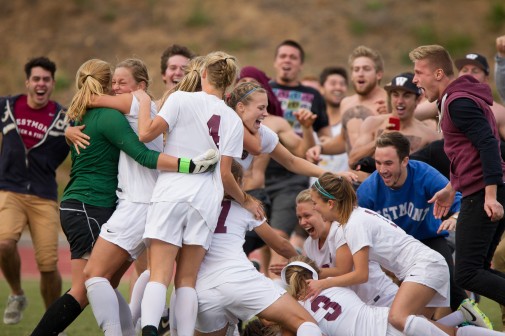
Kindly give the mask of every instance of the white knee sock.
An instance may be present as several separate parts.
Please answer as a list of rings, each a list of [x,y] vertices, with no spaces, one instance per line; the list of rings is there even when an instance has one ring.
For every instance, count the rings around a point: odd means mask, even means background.
[[[457,329],[456,335],[459,336],[493,336],[504,335],[504,333],[484,328],[475,326],[465,326]]]
[[[130,308],[133,322],[136,323],[140,317],[141,311],[141,304],[145,289],[150,277],[150,272],[151,271],[147,270],[140,274],[133,287],[131,295],[130,304]]]
[[[175,305],[175,316],[177,328],[177,334],[180,336],[192,336],[194,333],[198,308],[198,303],[197,294],[195,289],[190,287],[182,287],[175,290],[177,298]]]
[[[465,319],[461,311],[457,310],[452,313],[437,320],[438,323],[442,324],[442,325],[455,327],[459,325],[464,322],[465,322]]]
[[[146,286],[141,306],[141,324],[142,328],[148,325],[158,327],[165,304],[167,288],[164,284],[150,281]]]
[[[421,335],[426,336],[447,336],[447,334],[425,318],[418,316],[411,315],[408,316],[404,331],[405,335],[410,336],[417,336]]]
[[[122,336],[135,336],[135,331],[133,323],[132,318],[131,312],[128,304],[120,292],[119,292],[117,288],[115,290],[116,296],[118,300],[119,314],[122,333]]]
[[[175,315],[175,311],[176,299],[175,289],[171,292],[170,303],[169,317],[170,325],[170,335],[173,336],[178,336],[177,331],[177,327]]]
[[[109,282],[106,278],[97,277],[86,280],[85,284],[87,291],[87,296],[93,312],[98,324],[106,336],[121,335],[121,327],[119,313],[119,307],[116,294]]]
[[[319,327],[315,323],[311,322],[304,322],[298,327],[296,335],[299,336],[320,336],[323,334],[322,333]]]

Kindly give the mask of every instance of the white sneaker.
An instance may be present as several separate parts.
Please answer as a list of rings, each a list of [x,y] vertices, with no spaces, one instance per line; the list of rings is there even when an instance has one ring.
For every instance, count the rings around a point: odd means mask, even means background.
[[[22,311],[27,307],[28,301],[24,295],[9,295],[7,304],[5,309],[4,314],[3,320],[4,324],[16,324],[20,322],[22,318]]]
[[[194,171],[191,173],[197,173],[212,172],[215,168],[220,158],[219,151],[214,149],[209,149],[204,153],[192,158],[192,162],[194,163],[195,167]]]
[[[474,300],[470,299],[466,299],[462,301],[462,302],[459,308],[458,308],[462,313],[466,321],[470,324],[493,330],[493,327],[491,322],[484,312],[480,310]]]

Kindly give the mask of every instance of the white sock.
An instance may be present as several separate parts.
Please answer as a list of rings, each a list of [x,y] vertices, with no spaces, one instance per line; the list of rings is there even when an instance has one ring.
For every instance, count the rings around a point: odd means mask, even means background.
[[[416,336],[420,335],[427,336],[447,336],[447,334],[425,318],[418,316],[411,315],[408,316],[404,331],[405,335],[410,336]]]
[[[175,290],[177,298],[175,305],[175,317],[177,328],[177,334],[180,336],[192,336],[194,333],[196,321],[198,310],[198,301],[197,294],[195,289],[190,287],[182,287]]]
[[[87,296],[93,312],[98,324],[106,336],[121,335],[121,326],[120,322],[118,300],[115,292],[107,279],[102,277],[94,277],[84,282],[87,290]]]
[[[319,327],[315,323],[311,322],[304,322],[298,327],[296,335],[299,336],[320,336],[323,334],[322,333]]]
[[[132,320],[136,323],[136,321],[140,318],[141,312],[141,304],[145,289],[150,277],[150,272],[151,271],[147,270],[140,274],[133,287],[130,300],[130,308],[132,316]]]
[[[459,325],[464,322],[465,322],[465,319],[461,311],[457,310],[456,311],[452,313],[437,320],[437,322],[443,325],[448,326],[455,327]]]
[[[165,304],[167,287],[161,283],[150,281],[146,286],[144,294],[141,305],[141,324],[142,328],[148,325],[158,327]]]
[[[122,333],[122,336],[135,336],[135,329],[132,318],[131,312],[128,304],[120,292],[119,292],[117,288],[115,290],[116,296],[118,300],[119,314]]]
[[[177,327],[175,315],[175,311],[176,299],[175,289],[171,292],[170,303],[169,317],[170,325],[170,335],[173,336],[178,336],[177,331]]]
[[[459,336],[483,336],[504,335],[504,333],[476,326],[465,326],[457,329],[456,335]]]

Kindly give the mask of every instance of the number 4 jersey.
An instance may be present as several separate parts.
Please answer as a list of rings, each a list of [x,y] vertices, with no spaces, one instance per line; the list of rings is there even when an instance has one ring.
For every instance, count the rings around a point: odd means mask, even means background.
[[[193,158],[209,149],[218,149],[221,155],[237,158],[241,157],[243,149],[243,123],[234,110],[230,108],[218,97],[202,92],[185,92],[177,91],[171,95],[163,105],[158,115],[166,121],[169,128],[164,153],[177,157]],[[220,172],[220,165],[218,165],[213,173],[193,174],[185,174],[169,172],[160,172],[152,197],[152,202],[188,202],[202,214],[211,213],[210,218],[217,218],[219,211],[219,205],[223,196],[223,187]]]

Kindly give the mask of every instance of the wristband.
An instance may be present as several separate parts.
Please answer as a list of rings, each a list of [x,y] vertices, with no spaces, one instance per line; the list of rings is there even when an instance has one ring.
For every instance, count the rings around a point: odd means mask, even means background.
[[[455,213],[457,214],[454,214],[450,217],[456,220],[457,221],[459,213]]]
[[[179,158],[178,161],[178,172],[185,173],[190,173],[190,164],[191,160],[187,158]]]

